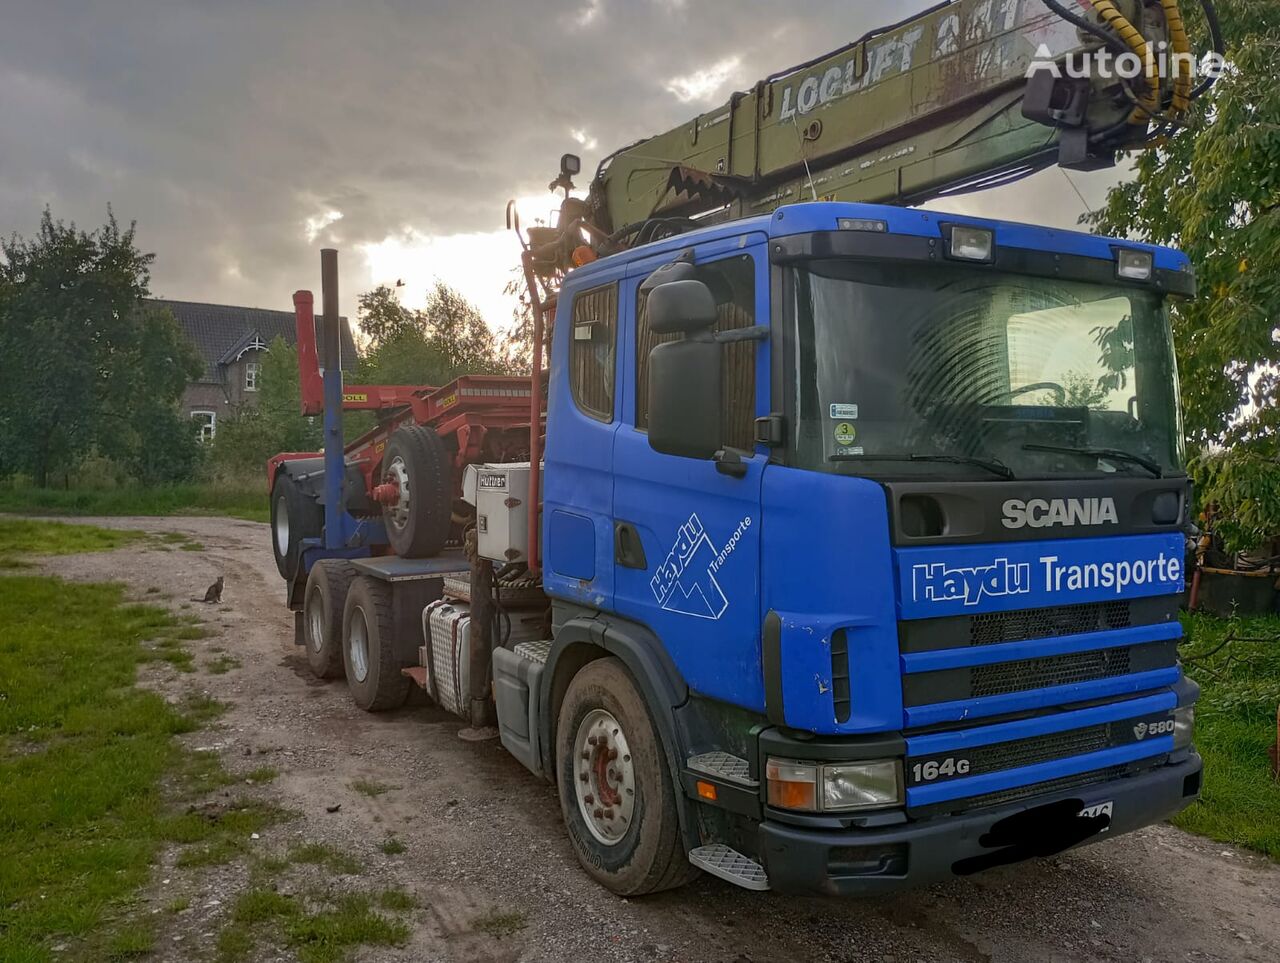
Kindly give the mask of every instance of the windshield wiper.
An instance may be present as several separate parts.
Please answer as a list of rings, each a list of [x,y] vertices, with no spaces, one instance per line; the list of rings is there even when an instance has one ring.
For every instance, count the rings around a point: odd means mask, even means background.
[[[1077,447],[1034,444],[1025,444],[1021,447],[1025,450],[1079,455],[1087,457],[1100,458],[1135,464],[1145,469],[1155,478],[1163,478],[1163,472],[1158,463],[1146,457],[1119,449],[1109,448]]]
[[[996,460],[956,454],[908,454],[894,455],[888,454],[854,455],[837,454],[828,457],[828,461],[833,462],[887,461],[930,462],[969,465],[985,469],[1007,480],[1013,480],[1016,476],[1008,466]]]

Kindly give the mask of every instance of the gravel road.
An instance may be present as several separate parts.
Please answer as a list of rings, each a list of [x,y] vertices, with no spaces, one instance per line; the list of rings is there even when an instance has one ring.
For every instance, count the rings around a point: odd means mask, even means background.
[[[818,960],[947,961],[1280,961],[1280,867],[1255,855],[1159,826],[1084,850],[902,895],[867,901],[834,901],[747,893],[707,876],[676,892],[630,902],[612,897],[581,873],[565,837],[554,790],[529,774],[496,743],[463,743],[460,721],[428,705],[372,716],[354,708],[342,682],[318,683],[292,644],[292,622],[271,557],[267,525],[213,518],[85,519],[109,527],[185,533],[204,545],[204,551],[161,551],[154,542],[109,553],[49,559],[46,570],[74,580],[125,580],[138,598],[158,599],[208,618],[214,635],[192,644],[201,667],[221,648],[241,663],[227,674],[151,672],[144,681],[175,693],[193,688],[233,704],[219,728],[192,736],[194,748],[219,751],[233,772],[270,764],[281,774],[260,793],[302,816],[262,833],[263,851],[299,840],[324,843],[353,854],[364,867],[355,885],[403,885],[419,897],[410,944],[396,949],[364,948],[359,961],[725,961],[729,963]],[[168,854],[148,897],[158,906],[174,896],[190,896],[192,908],[161,924],[160,957],[165,960],[207,959],[230,902],[248,880],[244,866],[179,871]],[[187,602],[221,573],[227,578],[224,605],[207,607]],[[483,932],[472,924],[495,912],[515,914],[514,933]],[[372,798],[350,788],[360,778],[394,787]],[[404,853],[388,856],[377,848],[390,834],[407,844]]]

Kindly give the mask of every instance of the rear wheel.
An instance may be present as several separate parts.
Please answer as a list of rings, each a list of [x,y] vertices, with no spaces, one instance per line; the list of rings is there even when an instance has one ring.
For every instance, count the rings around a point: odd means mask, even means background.
[[[435,430],[411,423],[400,427],[393,433],[383,456],[381,481],[395,483],[399,493],[396,502],[383,506],[383,517],[389,541],[396,554],[406,558],[432,557],[442,550],[449,535],[454,491],[450,455]]]
[[[340,678],[344,673],[343,650],[343,615],[347,596],[356,572],[350,563],[341,559],[322,559],[313,565],[309,574],[304,599],[304,637],[308,663],[313,673],[320,679]]]
[[[675,789],[657,732],[644,700],[623,664],[613,657],[590,662],[571,680],[559,713],[556,738],[558,779],[562,811],[575,853],[586,872],[611,891],[622,896],[637,896],[683,885],[696,873],[684,851],[676,807]]]
[[[301,544],[304,539],[320,537],[323,530],[323,508],[317,501],[302,492],[295,481],[288,474],[280,473],[272,487],[270,508],[273,552],[278,570],[283,578],[291,581],[299,570],[301,554]]]
[[[343,612],[342,655],[347,682],[355,704],[367,711],[380,711],[402,706],[410,694],[412,681],[400,672],[405,665],[397,656],[395,641],[391,590],[389,586],[367,576],[358,576],[352,581]]]

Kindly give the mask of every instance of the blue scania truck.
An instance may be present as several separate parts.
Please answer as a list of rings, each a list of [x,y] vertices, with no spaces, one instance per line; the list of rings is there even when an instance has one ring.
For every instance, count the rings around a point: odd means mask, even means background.
[[[956,186],[955,173],[986,177],[1044,166],[1047,129],[1056,162],[1095,167],[1146,135],[1127,101],[1096,80],[1077,116],[1047,120],[1042,105],[1065,97],[991,74],[988,100],[952,99],[946,116],[867,143],[853,134],[796,164],[764,163],[781,103],[811,105],[800,143],[820,143],[837,109],[920,81],[950,17],[988,16],[946,60],[1053,34],[1062,24],[1038,4],[1010,4],[1007,19],[991,19],[992,5],[955,2],[837,52],[834,61],[890,65],[852,85],[817,61],[775,77],[654,145],[649,140],[606,159],[584,200],[569,196],[577,158],[562,160],[560,224],[527,231],[524,264],[534,308],[534,362],[524,448],[497,454],[439,420],[468,388],[421,389],[435,421],[403,404],[383,420],[389,441],[343,459],[337,407],[325,410],[332,441],[321,458],[272,460],[286,547],[299,545],[289,595],[313,666],[338,665],[364,708],[400,705],[415,682],[482,736],[489,725],[526,769],[556,785],[572,845],[585,871],[615,893],[632,896],[674,887],[702,869],[749,889],[870,895],[1066,850],[1164,820],[1197,799],[1203,767],[1191,740],[1196,689],[1177,660],[1189,505],[1168,303],[1194,295],[1195,277],[1182,253],[1130,241],[922,209],[899,202]],[[440,543],[406,552],[389,549],[404,526],[436,525]],[[1180,78],[1170,77],[1151,96],[1172,102]],[[1091,42],[1073,26],[1058,53]],[[326,388],[341,396],[338,365],[327,366]],[[651,157],[699,159],[658,171]],[[375,458],[373,489],[357,483]],[[334,295],[325,330],[337,330]]]

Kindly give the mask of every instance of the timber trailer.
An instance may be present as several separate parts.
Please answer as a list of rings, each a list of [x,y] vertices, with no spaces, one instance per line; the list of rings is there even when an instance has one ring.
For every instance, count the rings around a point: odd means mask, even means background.
[[[320,374],[312,295],[295,294],[304,411],[324,414],[324,452],[282,454],[269,462],[273,543],[300,644],[317,676],[346,678],[355,702],[370,711],[402,706],[416,687],[467,723],[463,735],[495,734],[527,770],[556,786],[572,845],[586,872],[618,895],[638,895],[678,885],[701,869],[745,888],[869,895],[1064,850],[1168,818],[1198,797],[1202,766],[1191,740],[1197,690],[1177,661],[1189,503],[1167,301],[1195,291],[1188,258],[1171,249],[1006,221],[936,213],[910,204],[1013,179],[1042,167],[1097,168],[1167,132],[1213,80],[1197,71],[1178,0],[1095,0],[1091,10],[1055,0],[955,0],[765,80],[679,128],[610,154],[582,199],[571,195],[579,160],[566,154],[553,188],[565,191],[557,224],[520,231],[534,330],[530,377],[463,377],[445,386],[343,386],[340,365],[336,251],[322,252],[324,374]],[[342,410],[373,410],[378,427],[344,444]],[[1142,53],[1143,71],[1125,80],[1097,66],[1114,54]],[[1213,45],[1222,50],[1212,3],[1201,3]]]

